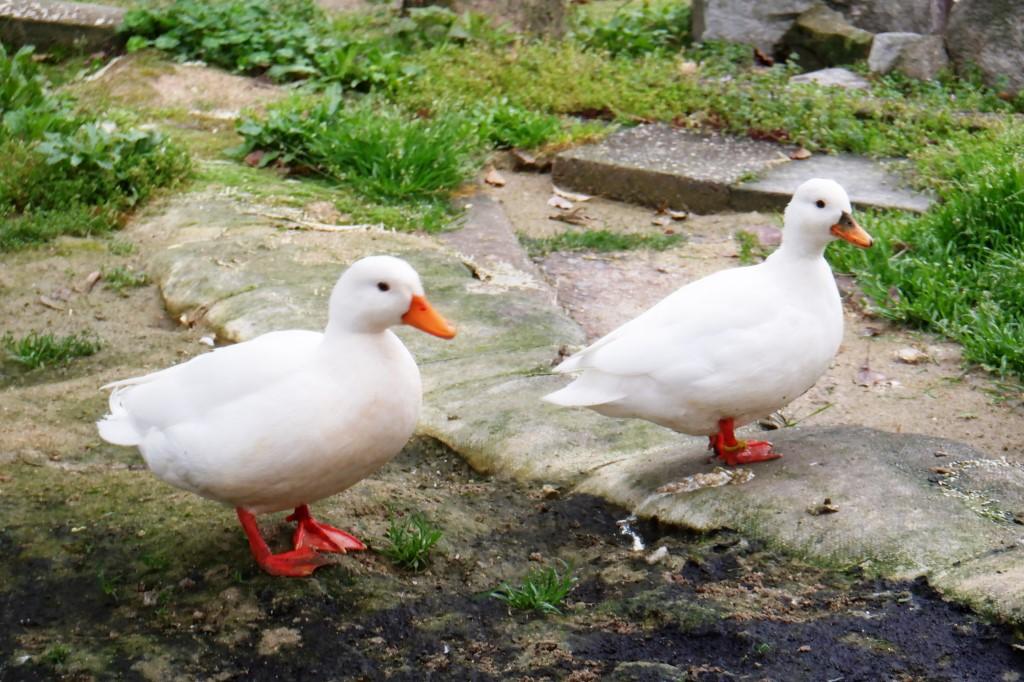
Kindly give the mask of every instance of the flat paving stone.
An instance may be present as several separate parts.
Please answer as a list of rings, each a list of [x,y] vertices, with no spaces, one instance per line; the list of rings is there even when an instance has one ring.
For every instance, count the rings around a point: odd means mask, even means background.
[[[79,49],[97,49],[113,45],[117,40],[117,32],[126,11],[121,8],[85,3],[25,0],[0,1],[0,41],[12,46],[33,45],[43,50],[54,46],[71,47]]]
[[[779,165],[769,170],[757,179],[741,183],[732,189],[732,206],[740,211],[746,206],[752,210],[763,209],[770,206],[782,208],[787,204],[798,186],[808,179],[816,177],[832,178],[841,183],[855,206],[894,209],[916,212],[925,212],[933,202],[929,196],[905,188],[899,177],[891,171],[886,163],[851,155],[815,155],[808,159]]]
[[[556,156],[552,176],[556,184],[565,188],[656,207],[685,208],[700,213],[728,210],[768,210],[783,207],[799,183],[814,177],[834,178],[841,182],[858,205],[917,211],[926,211],[932,199],[905,187],[886,163],[848,155],[816,155],[804,161],[790,160],[789,153],[794,148],[770,142],[688,131],[661,124],[649,124],[615,133],[601,143],[574,148]]]

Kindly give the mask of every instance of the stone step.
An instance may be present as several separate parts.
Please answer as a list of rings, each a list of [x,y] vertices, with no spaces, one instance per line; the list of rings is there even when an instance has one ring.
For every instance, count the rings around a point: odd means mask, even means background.
[[[783,207],[799,184],[812,177],[834,178],[846,188],[854,204],[860,207],[891,208],[919,212],[927,210],[933,200],[928,196],[907,188],[892,168],[892,163],[850,155],[815,155],[805,160],[791,160],[789,154],[794,148],[770,142],[688,131],[661,124],[647,124],[615,133],[601,143],[581,146],[562,153],[554,160],[553,175],[555,183],[568,189],[656,207],[685,208],[702,214],[728,210],[769,210]]]
[[[25,0],[0,0],[0,40],[7,46],[19,47],[25,45],[34,45],[42,51],[55,46],[75,48],[86,51],[99,49],[110,46],[117,42],[117,32],[122,22],[125,10],[121,8],[85,3]]]

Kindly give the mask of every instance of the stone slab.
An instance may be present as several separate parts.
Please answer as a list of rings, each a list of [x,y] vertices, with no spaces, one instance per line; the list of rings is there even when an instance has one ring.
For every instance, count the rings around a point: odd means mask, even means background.
[[[35,45],[38,49],[47,49],[56,46],[87,50],[93,50],[111,46],[117,42],[117,32],[122,22],[125,9],[86,3],[58,2],[44,2],[33,0],[0,0],[0,41],[11,46]]]
[[[768,210],[783,207],[801,181],[815,177],[832,177],[842,182],[857,205],[917,211],[926,211],[931,202],[929,197],[905,188],[885,163],[848,155],[816,155],[804,161],[792,161],[788,155],[792,148],[769,142],[711,134],[701,134],[661,124],[649,124],[615,133],[602,142],[569,150],[556,157],[553,170],[554,182],[564,188],[655,207],[686,208],[699,214],[727,210]]]
[[[933,201],[929,196],[908,189],[886,163],[852,155],[819,155],[807,159],[779,165],[771,169],[758,178],[738,184],[732,191],[732,207],[737,210],[762,210],[766,208],[784,208],[799,185],[810,178],[821,177],[834,179],[843,184],[854,206],[896,209],[915,212],[926,212]]]
[[[627,129],[610,136],[601,143],[581,146],[559,154],[553,165],[553,180],[559,187],[655,207],[684,208],[700,213],[721,211],[730,208],[729,188],[744,178],[759,173],[788,160],[780,146],[765,142],[719,135],[696,133],[661,124],[650,124]]]

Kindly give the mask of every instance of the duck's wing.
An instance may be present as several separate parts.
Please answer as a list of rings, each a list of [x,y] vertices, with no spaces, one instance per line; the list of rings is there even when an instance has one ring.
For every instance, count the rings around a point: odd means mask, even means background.
[[[97,424],[102,438],[110,442],[125,445],[137,445],[145,433],[154,428],[164,428],[201,415],[220,406],[262,389],[286,376],[308,358],[322,338],[322,334],[310,331],[291,330],[268,333],[246,342],[218,349],[177,365],[145,375],[107,384],[103,388],[112,390],[109,402],[110,413]]]
[[[777,291],[759,266],[718,272],[681,288],[644,313],[614,330],[591,345],[568,358],[555,368],[555,372],[573,372],[590,369],[613,375],[626,376],[649,374],[672,366],[682,371],[689,366],[689,373],[700,374],[714,369],[714,357],[731,347],[749,348],[761,325],[774,319]]]

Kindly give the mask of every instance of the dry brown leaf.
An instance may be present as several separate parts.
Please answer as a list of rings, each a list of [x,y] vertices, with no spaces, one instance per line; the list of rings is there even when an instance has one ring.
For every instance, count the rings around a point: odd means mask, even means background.
[[[575,205],[570,201],[558,195],[553,195],[547,200],[547,205],[562,210],[571,210]]]
[[[669,216],[665,215],[658,215],[652,220],[652,224],[661,227],[666,227],[672,224],[672,220]]]
[[[91,292],[95,285],[101,278],[101,271],[93,271],[78,285],[75,288],[78,292],[87,294]]]
[[[585,225],[592,219],[586,215],[582,207],[576,207],[563,213],[554,214],[549,216],[549,219],[563,222],[575,225]]]
[[[41,295],[37,301],[44,306],[54,310],[62,311],[67,308],[60,302],[50,297],[45,295]]]
[[[685,210],[674,210],[667,207],[664,212],[668,217],[675,221],[682,221],[688,219],[689,215],[689,212]]]
[[[484,182],[495,187],[502,187],[506,185],[506,180],[496,169],[492,168],[486,174],[484,178]]]
[[[810,507],[807,509],[807,513],[817,516],[820,515],[824,515],[836,513],[839,511],[839,507],[833,503],[830,498],[825,498],[821,504]]]
[[[918,364],[930,359],[929,355],[925,352],[913,347],[905,347],[895,351],[894,355],[898,361],[908,364]]]
[[[805,160],[811,157],[812,153],[805,148],[801,147],[789,153],[789,158],[796,160]]]
[[[554,194],[572,202],[584,202],[590,200],[592,197],[586,194],[572,192],[565,190],[553,185],[552,190]]]
[[[860,336],[865,337],[874,337],[878,336],[882,333],[880,328],[872,326],[866,326],[860,331]]]

